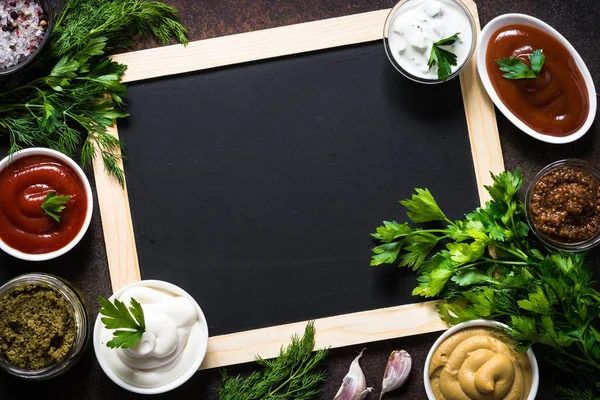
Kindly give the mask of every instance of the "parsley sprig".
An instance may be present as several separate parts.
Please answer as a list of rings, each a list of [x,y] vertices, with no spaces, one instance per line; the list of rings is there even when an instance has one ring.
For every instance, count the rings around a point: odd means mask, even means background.
[[[67,195],[61,195],[57,196],[55,191],[50,191],[45,197],[41,207],[46,213],[48,215],[53,218],[56,222],[60,223],[60,213],[66,208],[65,206],[70,200],[71,196]]]
[[[447,80],[451,73],[451,66],[457,66],[457,56],[453,53],[441,47],[442,46],[449,46],[454,44],[457,39],[460,32],[458,32],[451,36],[433,43],[429,59],[427,64],[429,69],[436,65],[438,66],[438,78],[443,81]]]
[[[545,61],[545,56],[541,49],[535,49],[529,56],[531,68],[517,58],[513,56],[507,58],[495,60],[499,66],[501,71],[508,72],[502,76],[508,79],[527,79],[536,78],[541,71]]]
[[[303,337],[293,336],[290,345],[286,348],[281,350],[277,358],[270,360],[265,360],[258,356],[256,360],[257,364],[262,367],[261,371],[254,372],[246,378],[228,376],[226,371],[222,370],[223,383],[218,393],[219,400],[287,399],[308,400],[316,398],[320,390],[320,385],[326,380],[326,371],[319,368],[329,352],[325,349],[314,351],[314,337],[315,333],[314,322],[310,321],[307,325]]]
[[[131,348],[141,339],[146,328],[143,310],[139,302],[131,297],[131,305],[129,308],[122,302],[115,298],[113,303],[100,295],[98,299],[101,306],[99,313],[105,316],[101,320],[107,329],[116,329],[113,333],[113,339],[106,343],[109,348]]]
[[[584,393],[591,392],[600,397],[600,385],[597,378],[600,374],[600,293],[596,290],[590,266],[585,262],[583,253],[564,253],[546,247],[531,235],[526,221],[524,203],[516,196],[523,183],[520,171],[492,175],[494,185],[486,187],[492,198],[484,207],[478,208],[462,220],[450,221],[427,189],[416,189],[416,194],[400,203],[408,209],[407,216],[414,223],[442,223],[441,227],[427,229],[387,220],[371,235],[383,244],[373,248],[372,266],[392,262],[418,271],[417,285],[412,294],[428,297],[440,297],[445,300],[437,306],[442,319],[452,325],[469,320],[481,318],[497,320],[509,325],[519,350],[524,351],[533,346],[538,357],[565,370],[583,386],[562,387],[561,392],[571,392]]]

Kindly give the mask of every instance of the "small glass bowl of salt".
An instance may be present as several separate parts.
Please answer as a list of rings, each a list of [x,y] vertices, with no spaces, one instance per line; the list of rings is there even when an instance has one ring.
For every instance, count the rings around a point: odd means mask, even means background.
[[[0,2],[0,77],[12,74],[23,69],[32,62],[48,42],[53,26],[53,16],[51,0],[6,0]]]

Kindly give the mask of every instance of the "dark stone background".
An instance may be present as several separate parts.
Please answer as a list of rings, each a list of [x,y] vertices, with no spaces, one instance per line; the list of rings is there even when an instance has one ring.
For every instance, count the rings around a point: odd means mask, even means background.
[[[190,41],[387,8],[394,6],[394,0],[199,0],[165,0],[181,10],[183,23],[190,29]],[[600,2],[593,0],[478,0],[478,6],[482,26],[497,15],[514,12],[525,13],[542,19],[560,31],[574,46],[587,64],[597,87],[600,83],[600,52],[596,49],[600,39]],[[109,277],[99,213],[95,213],[90,229],[82,242],[68,255],[53,262],[38,265],[9,261],[5,256],[0,256],[0,280],[4,281],[17,274],[41,269],[68,278],[82,289],[90,303],[94,303],[98,295],[110,296]],[[26,382],[11,377],[4,373],[0,374],[0,399],[34,399],[49,398],[78,399],[127,399],[140,397],[121,389],[104,376],[90,347],[78,365],[63,376],[47,382]],[[503,116],[498,114],[498,123],[506,168],[511,169],[518,167],[524,172],[525,179],[529,180],[546,164],[559,159],[571,157],[583,158],[597,165],[600,149],[600,130],[597,120],[585,137],[574,143],[566,145],[550,145],[534,140],[511,125]],[[379,392],[387,357],[392,350],[404,348],[413,356],[413,373],[404,388],[384,397],[390,399],[426,399],[422,382],[424,358],[438,334],[429,334],[370,344],[362,361],[368,384],[375,387],[375,393]],[[167,399],[215,399],[220,380],[216,370],[197,373],[185,386],[159,397]],[[334,350],[328,361],[329,378],[319,399],[332,399],[350,363],[362,346]],[[551,386],[561,380],[543,368],[539,399],[552,398]],[[150,42],[137,44],[137,48],[155,46]],[[248,370],[248,366],[239,366],[231,372]],[[371,394],[367,399],[376,399],[379,395]],[[593,259],[597,259],[598,251],[594,251]]]

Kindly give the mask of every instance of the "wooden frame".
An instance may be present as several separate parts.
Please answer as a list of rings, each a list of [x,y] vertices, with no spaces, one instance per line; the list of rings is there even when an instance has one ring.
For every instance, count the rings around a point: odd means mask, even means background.
[[[372,12],[193,42],[186,47],[176,45],[123,54],[112,57],[117,61],[129,65],[123,81],[129,82],[312,51],[382,39],[384,22],[390,10]],[[445,326],[438,316],[434,302],[426,302],[323,318],[315,321],[317,347],[339,347],[443,330]],[[105,174],[101,158],[94,160],[94,172],[113,291],[141,279],[127,191],[122,189],[116,180]],[[460,75],[460,80],[479,194],[482,204],[487,198],[482,185],[491,184],[488,171],[499,172],[504,169],[493,104],[486,94],[477,76],[475,56]],[[274,357],[293,334],[301,334],[307,324],[303,322],[294,323],[209,338],[208,352],[201,369],[218,367],[252,361],[257,353],[266,358]],[[476,5],[472,0],[463,0],[475,18],[478,30],[480,30]],[[118,137],[116,125],[109,132]]]

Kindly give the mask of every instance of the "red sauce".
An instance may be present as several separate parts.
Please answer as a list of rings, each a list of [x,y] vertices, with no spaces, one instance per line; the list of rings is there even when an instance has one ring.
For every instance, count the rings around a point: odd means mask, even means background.
[[[536,28],[520,25],[512,25],[503,28],[493,34],[488,44],[486,65],[492,83],[498,95],[507,108],[528,126],[539,133],[554,136],[566,136],[576,131],[585,123],[589,110],[589,102],[586,84],[582,75],[569,51],[559,42],[551,36]],[[544,65],[537,78],[512,80],[504,77],[495,60],[513,56],[530,66],[529,56],[535,49],[541,49],[546,57]]]
[[[74,239],[80,231],[85,221],[87,210],[87,197],[83,183],[75,171],[60,160],[49,156],[27,156],[13,162],[0,172],[0,237],[5,244],[12,248],[28,254],[40,254],[47,253],[61,249]],[[46,195],[53,190],[58,195],[67,195],[71,196],[65,208],[60,214],[60,224],[51,218],[41,207]]]

